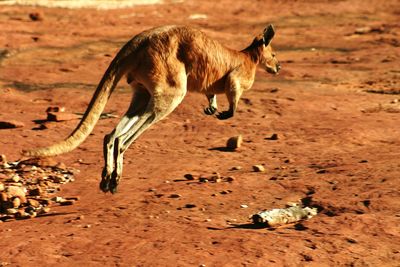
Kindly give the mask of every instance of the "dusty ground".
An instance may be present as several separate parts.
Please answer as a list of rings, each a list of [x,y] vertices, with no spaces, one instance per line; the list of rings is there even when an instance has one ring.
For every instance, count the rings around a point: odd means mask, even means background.
[[[272,76],[259,69],[253,89],[245,94],[235,117],[224,122],[202,114],[207,99],[201,95],[190,94],[173,114],[146,132],[126,154],[124,177],[117,195],[103,194],[98,188],[102,162],[102,137],[116,125],[117,119],[101,120],[91,136],[79,149],[55,159],[82,171],[74,182],[63,186],[63,196],[81,196],[77,204],[53,209],[53,216],[0,223],[0,256],[1,266],[148,266],[333,266],[400,266],[400,155],[399,96],[400,58],[399,21],[400,9],[398,1],[278,1],[221,1],[189,1],[111,11],[50,9],[29,7],[0,6],[0,120],[12,119],[25,123],[23,128],[0,130],[0,152],[12,160],[18,160],[22,149],[50,144],[67,136],[79,121],[54,123],[47,130],[33,130],[38,126],[32,121],[44,118],[47,106],[65,106],[70,112],[83,112],[99,80],[118,48],[133,35],[149,27],[165,24],[187,24],[197,26],[229,47],[241,49],[271,21],[276,25],[277,34],[273,43],[284,68],[279,76]],[[250,215],[263,209],[280,208],[307,195],[323,208],[319,215],[299,225],[272,230],[248,226]],[[129,105],[130,90],[122,81],[120,89],[112,96],[106,110],[121,115]],[[215,172],[236,178],[232,183],[188,183],[182,176],[187,173],[208,176]],[[245,143],[238,152],[225,152],[214,148],[223,147],[228,137],[242,133]],[[262,173],[251,172],[253,164],[264,164],[266,171]],[[42,20],[32,21],[28,15],[38,11]],[[274,133],[278,134],[278,141],[264,139]],[[242,166],[241,170],[231,171],[232,166]],[[180,198],[170,198],[170,194],[180,194]],[[194,204],[195,208],[185,208],[185,204]],[[221,95],[221,105],[226,105]]]

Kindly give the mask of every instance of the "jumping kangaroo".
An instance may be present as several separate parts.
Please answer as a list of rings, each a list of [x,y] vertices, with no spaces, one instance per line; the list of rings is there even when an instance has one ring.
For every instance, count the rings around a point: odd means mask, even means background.
[[[24,151],[25,156],[36,157],[54,156],[71,151],[80,145],[92,131],[100,116],[110,96],[120,79],[125,75],[128,83],[133,89],[133,96],[130,106],[125,114],[112,132],[105,136],[103,149],[105,164],[100,185],[101,191],[115,193],[122,173],[124,152],[145,130],[171,113],[182,101],[188,90],[201,92],[205,94],[210,105],[204,109],[205,114],[212,115],[217,111],[216,94],[225,93],[229,102],[229,110],[217,113],[216,117],[222,121],[233,116],[243,91],[250,89],[254,81],[256,68],[259,63],[271,74],[276,74],[281,69],[270,44],[275,32],[274,27],[270,24],[260,35],[256,36],[250,45],[242,51],[233,50],[208,37],[202,31],[186,26],[166,26],[154,28],[138,34],[125,44],[112,61],[100,82],[82,119],[74,131],[64,140],[51,146]]]

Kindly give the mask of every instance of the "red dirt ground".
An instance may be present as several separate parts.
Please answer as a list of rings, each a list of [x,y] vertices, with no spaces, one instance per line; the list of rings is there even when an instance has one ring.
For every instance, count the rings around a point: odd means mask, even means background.
[[[25,124],[23,128],[0,130],[0,152],[12,160],[18,160],[22,149],[48,145],[67,136],[79,121],[55,122],[47,130],[33,130],[37,125],[32,121],[45,118],[47,106],[65,106],[69,112],[84,112],[97,83],[119,47],[137,33],[154,26],[168,24],[185,24],[197,26],[227,46],[238,49],[243,48],[271,21],[275,24],[277,33],[273,43],[283,67],[280,75],[272,76],[260,69],[252,90],[245,93],[235,117],[224,122],[203,114],[206,99],[203,95],[190,94],[170,116],[143,134],[125,155],[124,176],[117,195],[103,194],[98,188],[102,166],[102,138],[116,126],[118,119],[101,119],[92,134],[81,147],[55,159],[81,171],[75,182],[62,186],[62,196],[80,196],[80,201],[72,206],[54,208],[52,216],[0,223],[0,266],[168,266],[327,266],[400,266],[400,137],[399,114],[400,6],[397,0],[387,1],[268,1],[193,1],[188,1],[110,11],[53,9],[29,7],[0,6],[0,119],[21,121]],[[317,216],[296,226],[271,229],[251,227],[249,217],[260,210],[284,207],[287,202],[296,201],[310,195],[323,209]],[[113,94],[106,109],[120,115],[127,109],[131,94],[125,83],[121,82],[120,89]],[[214,172],[236,178],[232,183],[191,183],[183,180],[186,173],[209,176]],[[223,147],[228,137],[243,134],[244,144],[238,152],[224,152],[214,148]],[[252,171],[253,164],[264,164],[266,170],[262,173]],[[28,17],[31,12],[39,12],[43,20],[33,21]],[[208,18],[190,19],[192,14],[205,14]],[[279,136],[278,140],[266,140],[273,132]],[[227,106],[224,97],[219,96],[220,106]],[[242,166],[241,170],[231,171],[232,166]],[[181,198],[170,198],[170,194],[180,194]],[[185,208],[185,204],[195,204],[194,208]]]

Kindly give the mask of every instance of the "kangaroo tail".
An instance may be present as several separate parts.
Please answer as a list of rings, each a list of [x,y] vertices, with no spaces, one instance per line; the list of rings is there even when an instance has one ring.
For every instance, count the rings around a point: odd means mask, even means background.
[[[101,80],[81,121],[72,133],[64,140],[47,147],[45,147],[29,150],[21,151],[25,156],[34,157],[41,157],[54,156],[69,152],[78,147],[87,137],[91,133],[107,103],[110,96],[119,81],[126,72],[127,64],[122,63],[120,58],[122,53],[120,52],[113,60]]]

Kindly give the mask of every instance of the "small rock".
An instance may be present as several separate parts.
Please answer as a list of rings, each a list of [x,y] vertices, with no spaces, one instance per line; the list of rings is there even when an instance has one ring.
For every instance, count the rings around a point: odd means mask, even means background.
[[[267,140],[278,140],[278,134],[274,133],[269,137],[264,138]]]
[[[355,29],[354,33],[357,34],[365,34],[371,32],[372,28],[370,27],[362,27]]]
[[[37,208],[41,205],[40,202],[34,199],[28,199],[28,205],[33,206],[31,207]]]
[[[194,204],[187,204],[186,203],[185,208],[194,208],[197,206]]]
[[[6,121],[0,121],[0,129],[5,129],[20,128],[25,126],[24,123],[14,120],[10,120]]]
[[[199,180],[199,182],[206,183],[209,181],[208,179],[204,177],[200,177]]]
[[[184,177],[185,179],[190,180],[194,180],[194,176],[193,175],[189,173],[190,174],[185,174]]]
[[[0,201],[3,202],[7,202],[8,198],[7,193],[3,192],[1,193],[0,194]]]
[[[16,214],[15,212],[15,218],[18,219],[26,219],[30,218],[30,215],[23,210],[18,210]]]
[[[262,165],[253,165],[252,167],[254,172],[264,172],[265,170],[264,166]]]
[[[92,225],[88,224],[83,227],[85,228],[91,228],[91,226]]]
[[[172,194],[168,197],[171,198],[179,198],[182,196],[179,194]]]
[[[247,206],[249,205],[243,204],[239,206],[242,208],[244,209],[249,207]]]
[[[222,181],[221,176],[218,172],[214,172],[214,174],[211,178],[210,176],[210,181],[212,181],[218,183]]]
[[[43,19],[43,15],[41,13],[37,12],[33,12],[29,14],[29,18],[33,21],[42,21]]]
[[[46,109],[46,113],[55,112],[65,112],[66,108],[65,110],[65,107],[53,106],[51,106]]]
[[[18,197],[14,197],[16,198],[13,198],[12,202],[13,208],[19,208],[21,204],[21,201]]]
[[[232,170],[240,170],[243,168],[240,166],[235,166],[230,169]]]
[[[2,167],[5,163],[6,164],[8,165],[6,157],[4,154],[1,154],[0,157],[0,164]]]
[[[20,176],[16,174],[12,176],[11,180],[16,183],[17,183],[22,179],[19,177]]]
[[[35,188],[30,190],[29,193],[30,196],[40,196],[43,192],[42,188],[39,186],[38,186]]]
[[[239,136],[235,136],[228,139],[227,142],[226,147],[231,150],[236,150],[234,149],[240,148],[243,140],[242,135],[237,135]]]
[[[50,208],[48,207],[44,207],[38,211],[40,212],[38,213],[42,214],[46,214],[50,212]]]
[[[7,186],[5,192],[6,190],[7,195],[9,198],[16,197],[20,198],[20,199],[22,203],[26,203],[26,195],[22,187],[16,186]]]
[[[9,215],[15,215],[18,211],[18,209],[14,208],[10,208],[6,210],[6,213]]]
[[[228,176],[227,178],[226,176],[226,181],[228,182],[232,182],[236,179],[232,176]]]
[[[51,200],[57,203],[59,203],[63,201],[65,201],[65,199],[61,197],[57,196],[55,198],[54,196]]]

